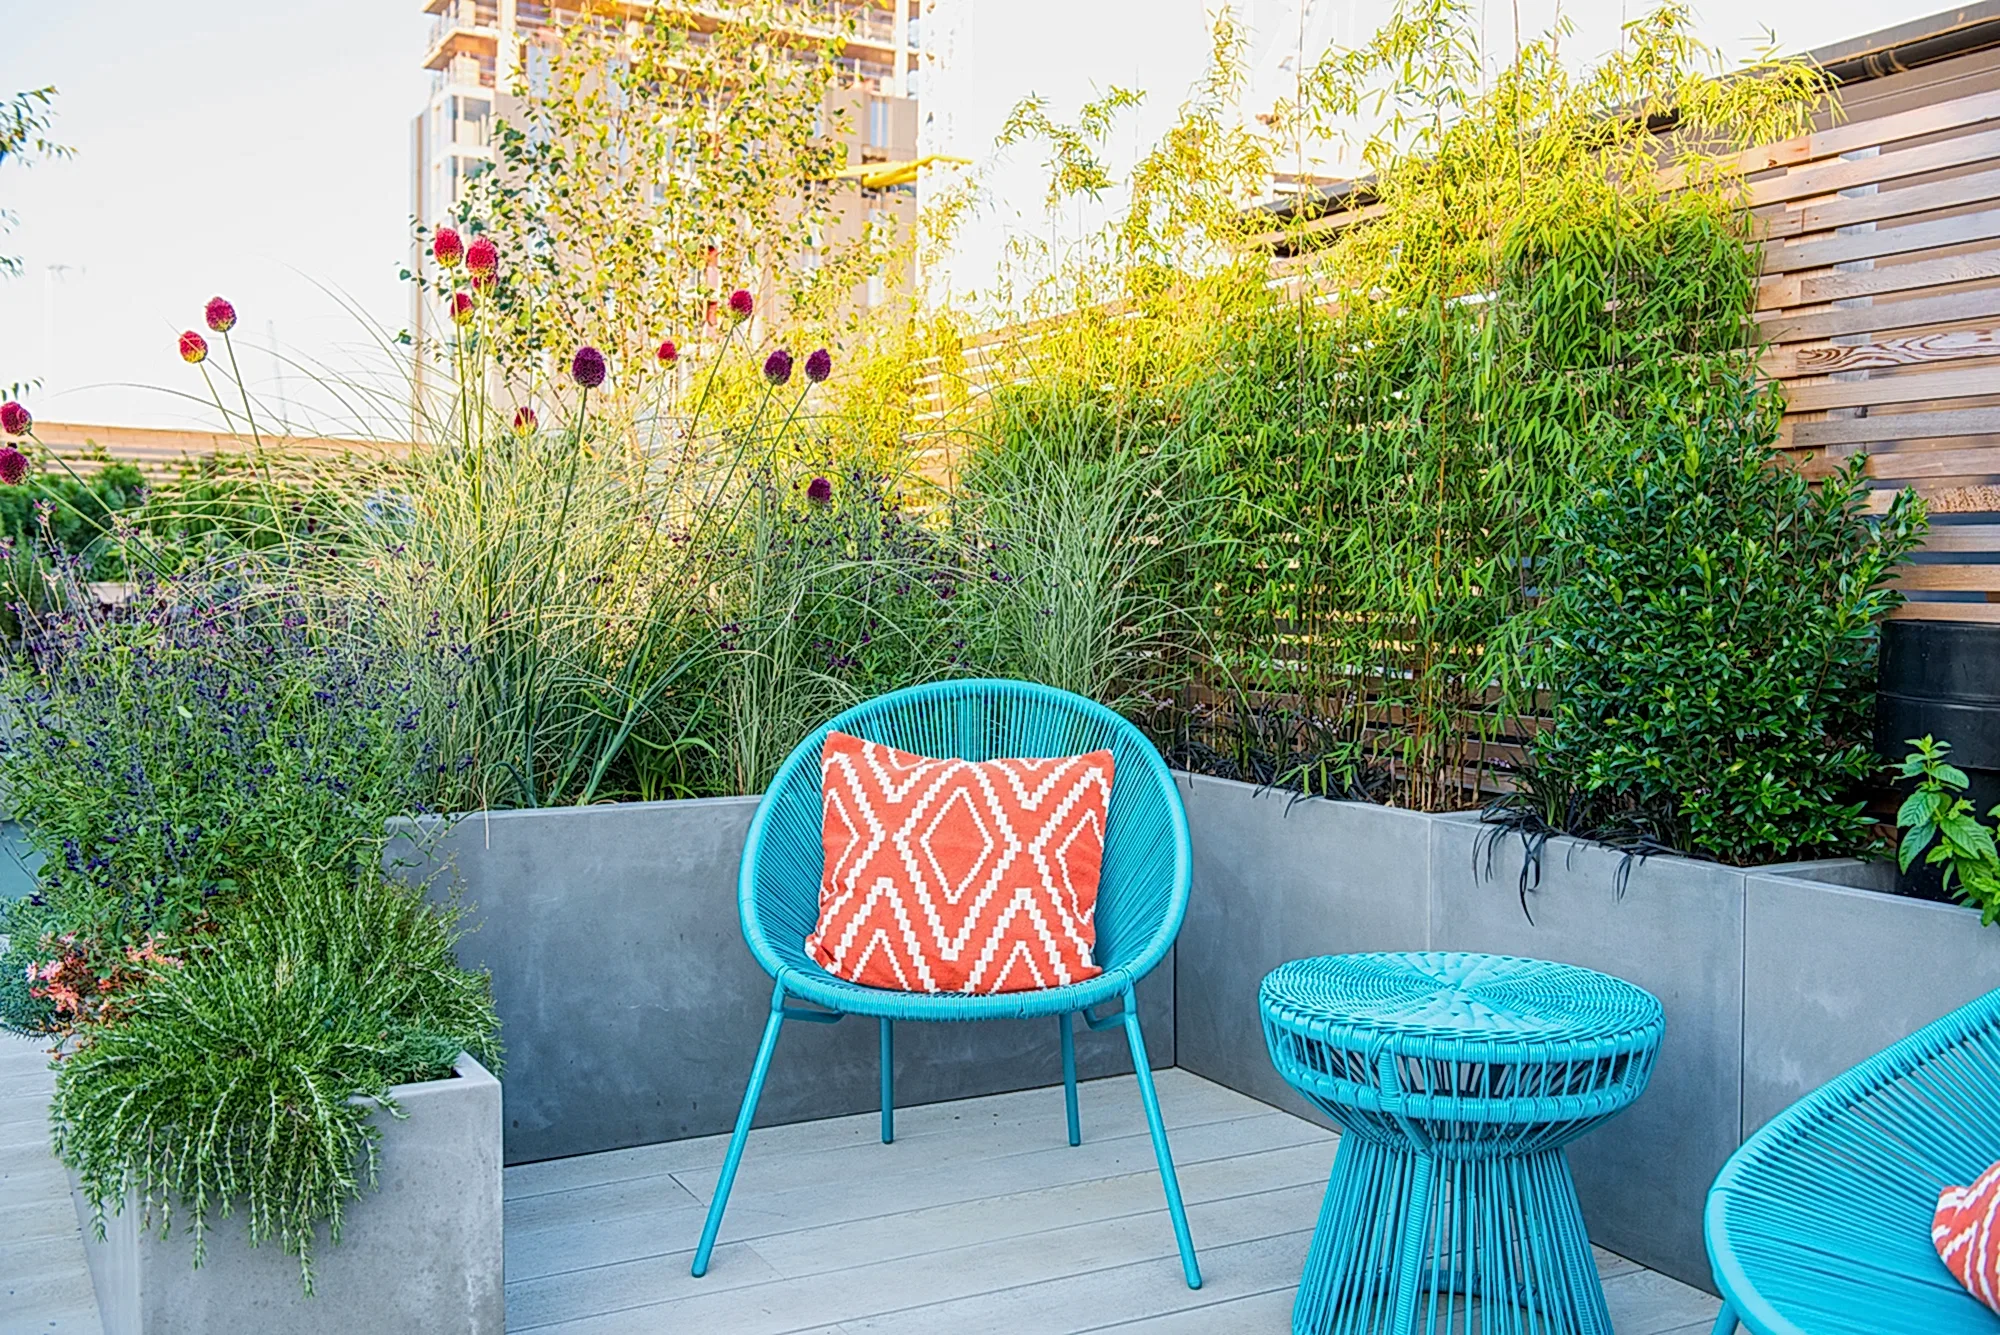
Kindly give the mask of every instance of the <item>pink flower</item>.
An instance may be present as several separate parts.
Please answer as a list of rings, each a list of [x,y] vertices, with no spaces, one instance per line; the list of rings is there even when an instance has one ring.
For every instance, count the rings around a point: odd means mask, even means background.
[[[435,233],[432,247],[434,256],[441,266],[448,270],[457,267],[465,257],[464,245],[457,231],[449,227],[439,227]]]
[[[671,340],[666,340],[659,345],[657,356],[660,363],[664,365],[672,365],[678,360],[679,352],[676,344]]]
[[[0,433],[15,436],[25,435],[31,428],[33,419],[28,410],[17,401],[9,400],[0,405]]]
[[[573,379],[585,389],[596,388],[604,382],[608,373],[608,366],[604,355],[596,348],[586,345],[577,350],[573,359],[571,371]]]
[[[464,262],[469,272],[475,275],[491,276],[497,274],[499,259],[497,247],[491,239],[484,235],[474,239],[464,252]]]
[[[532,435],[538,428],[538,417],[532,408],[524,406],[518,409],[513,418],[513,429],[516,434],[524,436]]]
[[[790,379],[793,369],[793,357],[785,348],[778,348],[771,353],[764,364],[763,372],[766,379],[774,386],[782,386]]]
[[[728,306],[732,317],[738,321],[748,319],[754,311],[754,301],[748,290],[739,288],[733,291],[728,298]]]
[[[822,383],[829,378],[832,368],[832,359],[828,350],[822,347],[810,354],[804,363],[804,373],[809,382],[816,384]]]
[[[9,486],[16,486],[26,479],[29,466],[27,458],[20,450],[10,446],[0,446],[0,483]]]
[[[470,293],[460,291],[452,294],[450,302],[450,316],[454,323],[462,327],[469,324],[474,317],[474,301]]]
[[[813,504],[823,506],[830,503],[832,496],[832,485],[829,479],[823,476],[816,476],[810,482],[807,488],[807,498]]]
[[[223,297],[217,296],[207,301],[205,309],[205,318],[207,326],[211,331],[221,333],[229,331],[236,322],[237,318],[233,305]]]
[[[183,332],[179,339],[179,350],[183,360],[191,364],[198,364],[204,361],[208,354],[208,345],[204,337],[197,332],[190,330]]]

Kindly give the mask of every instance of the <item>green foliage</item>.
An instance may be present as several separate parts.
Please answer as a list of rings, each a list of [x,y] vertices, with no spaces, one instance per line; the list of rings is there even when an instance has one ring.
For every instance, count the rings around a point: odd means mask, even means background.
[[[1971,802],[1961,795],[1971,786],[1965,773],[1947,761],[1950,745],[1927,736],[1909,741],[1913,749],[1898,768],[1898,776],[1916,785],[1897,813],[1897,825],[1903,832],[1898,851],[1899,869],[1906,873],[1919,853],[1925,853],[1925,865],[1942,867],[1942,888],[1949,892],[1956,880],[1960,897],[1968,904],[1981,910],[1983,925],[1992,925],[2000,916],[2000,852],[1992,832],[1982,824]],[[2000,805],[1987,813],[1989,819],[2000,819]]]
[[[0,105],[0,164],[11,158],[28,166],[38,159],[62,159],[72,155],[73,149],[49,137],[54,117],[54,103],[57,91],[52,85],[15,93]],[[0,255],[0,277],[17,277],[21,271],[20,257]],[[0,234],[10,231],[15,223],[14,215],[0,208]]]
[[[1631,424],[1621,447],[1587,476],[1585,489],[1554,520],[1545,573],[1548,591],[1533,619],[1528,675],[1550,692],[1552,722],[1533,742],[1528,781],[1543,820],[1574,833],[1623,835],[1741,865],[1865,851],[1873,842],[1861,791],[1878,767],[1870,745],[1879,619],[1902,601],[1890,585],[1896,567],[1920,542],[1925,526],[1920,502],[1906,491],[1878,521],[1866,514],[1863,460],[1855,459],[1817,485],[1773,456],[1778,399],[1749,381],[1725,376],[1656,406],[1653,418]]]
[[[1717,57],[1694,40],[1685,7],[1668,3],[1629,28],[1621,50],[1580,71],[1558,52],[1559,32],[1525,43],[1496,67],[1480,44],[1477,10],[1458,0],[1409,2],[1362,49],[1332,54],[1305,74],[1262,147],[1240,140],[1241,45],[1226,18],[1217,24],[1213,65],[1165,139],[1133,169],[1126,212],[1069,253],[1033,252],[1049,308],[1092,299],[1105,304],[1037,324],[1011,348],[982,348],[983,377],[1005,384],[967,431],[990,434],[998,454],[1042,449],[1043,420],[1090,421],[1101,452],[1149,455],[1187,503],[1177,553],[1148,572],[1161,602],[1197,613],[1203,653],[1159,658],[1153,693],[1181,698],[1180,718],[1164,728],[1191,761],[1323,793],[1363,793],[1440,811],[1478,801],[1487,748],[1509,726],[1507,686],[1518,706],[1549,685],[1509,658],[1547,571],[1551,521],[1637,423],[1688,409],[1718,374],[1748,363],[1740,339],[1756,286],[1727,155],[1804,129],[1823,92],[1802,63],[1763,63],[1723,78]],[[1272,168],[1345,136],[1358,116],[1378,124],[1360,151],[1371,172],[1343,217],[1282,219],[1240,207]],[[1066,131],[1040,109],[1021,125],[1054,143],[1056,169],[1093,143],[1085,123]],[[1243,248],[1258,227],[1279,257]]]
[[[144,504],[148,491],[142,474],[130,464],[107,462],[86,478],[60,472],[38,471],[20,486],[0,487],[0,535],[16,544],[45,544],[62,552],[87,556],[91,578],[112,579],[125,574],[123,555],[110,539],[114,515],[128,514]]]
[[[826,325],[873,268],[883,239],[867,231],[834,240],[834,195],[857,188],[832,177],[849,163],[837,135],[847,115],[838,96],[844,37],[835,32],[806,52],[793,49],[802,6],[794,0],[750,0],[718,26],[700,6],[661,2],[631,22],[592,12],[563,27],[560,43],[530,42],[513,104],[518,111],[494,133],[495,170],[476,180],[461,220],[494,236],[508,266],[491,299],[512,329],[497,351],[522,367],[547,354],[566,358],[579,342],[599,346],[618,368],[639,368],[664,336],[705,355],[715,344],[714,307],[739,285],[780,306],[791,324]]]
[[[258,868],[305,867],[348,872],[371,864],[386,818],[406,812],[435,783],[436,753],[420,738],[409,683],[356,638],[377,609],[335,605],[266,584],[267,571],[244,566],[142,585],[133,612],[107,613],[72,584],[55,610],[30,617],[27,636],[4,679],[14,721],[0,751],[0,781],[32,847],[45,857],[35,894],[8,906],[5,925],[12,941],[0,969],[19,976],[26,965],[75,955],[102,980],[124,965],[126,948],[156,938],[178,945],[241,893],[241,877]],[[57,1015],[44,998],[0,1011],[0,1024],[33,1032],[86,1020],[88,1014]]]
[[[100,1237],[106,1209],[120,1209],[129,1183],[163,1237],[178,1220],[194,1233],[197,1266],[211,1218],[243,1210],[252,1244],[272,1239],[299,1260],[303,1285],[311,1293],[313,1252],[321,1234],[338,1243],[345,1206],[374,1184],[379,1112],[397,1113],[388,1091],[397,1084],[444,1078],[461,1049],[497,1068],[497,1023],[485,980],[454,965],[452,921],[426,905],[418,893],[375,876],[306,866],[252,877],[244,906],[213,931],[189,940],[180,959],[159,959],[114,1023],[98,1026],[58,1067],[53,1115],[56,1147],[94,1205]]]

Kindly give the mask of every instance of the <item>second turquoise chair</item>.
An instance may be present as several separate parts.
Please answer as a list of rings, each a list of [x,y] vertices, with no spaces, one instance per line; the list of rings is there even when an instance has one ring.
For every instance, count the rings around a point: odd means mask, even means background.
[[[1191,849],[1185,813],[1167,767],[1142,733],[1112,711],[1073,694],[1019,681],[971,680],[907,688],[852,708],[800,743],[777,772],[752,819],[738,876],[742,933],[755,959],[775,980],[769,1016],[692,1267],[694,1277],[705,1274],[781,1028],[787,1020],[829,1023],[853,1014],[879,1020],[882,1140],[893,1141],[892,1022],[1051,1017],[1057,1019],[1070,1145],[1080,1144],[1072,1018],[1080,1015],[1093,1030],[1123,1025],[1187,1284],[1199,1289],[1200,1276],[1138,1018],[1134,985],[1162,961],[1180,930],[1191,879]],[[823,862],[820,755],[824,736],[834,729],[912,753],[977,761],[1005,757],[1053,757],[1106,749],[1114,753],[1115,771],[1095,923],[1097,976],[1078,984],[1040,991],[984,995],[907,993],[857,985],[830,975],[805,953],[804,941],[816,925]],[[1113,1003],[1117,1009],[1098,1016],[1095,1008]]]

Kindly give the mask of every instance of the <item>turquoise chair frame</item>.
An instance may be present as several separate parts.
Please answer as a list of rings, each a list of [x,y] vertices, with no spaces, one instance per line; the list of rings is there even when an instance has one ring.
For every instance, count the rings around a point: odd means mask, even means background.
[[[1185,813],[1168,768],[1143,733],[1113,712],[1078,695],[1026,682],[967,680],[905,688],[847,710],[800,743],[780,767],[752,818],[739,871],[739,914],[751,955],[774,978],[771,1009],[691,1269],[696,1278],[705,1274],[781,1029],[786,1021],[835,1023],[850,1015],[875,1017],[879,1024],[882,1142],[893,1142],[893,1022],[1052,1017],[1057,1021],[1070,1146],[1081,1144],[1072,1018],[1080,1015],[1093,1031],[1123,1025],[1187,1284],[1199,1289],[1201,1279],[1142,1035],[1133,987],[1167,955],[1183,920],[1191,878],[1191,847]],[[1002,757],[1053,757],[1106,749],[1114,753],[1115,769],[1095,922],[1097,977],[1066,987],[989,995],[907,993],[857,985],[829,974],[805,952],[804,941],[816,925],[823,863],[820,759],[823,739],[832,729],[922,755],[979,761]],[[1120,1008],[1099,1016],[1095,1008],[1115,1000]]]
[[[2000,990],[1927,1026],[1801,1099],[1749,1138],[1724,1165],[1707,1199],[1704,1233],[1723,1307],[1714,1331],[1728,1335],[1740,1326],[1758,1335],[1872,1335],[1898,1330],[1935,1335],[1995,1335],[2000,1319],[1971,1296],[1944,1267],[1930,1239],[1938,1193],[1946,1187],[1968,1185],[2000,1156]]]

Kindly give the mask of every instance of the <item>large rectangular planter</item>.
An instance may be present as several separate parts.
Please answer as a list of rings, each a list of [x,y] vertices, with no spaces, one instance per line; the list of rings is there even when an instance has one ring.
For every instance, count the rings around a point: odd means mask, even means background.
[[[1295,1112],[1304,1107],[1271,1071],[1260,1034],[1255,988],[1264,971],[1289,958],[1354,950],[1443,949],[1516,954],[1590,966],[1640,984],[1662,1000],[1668,1027],[1650,1089],[1629,1111],[1573,1145],[1570,1158],[1593,1238],[1606,1247],[1695,1285],[1711,1286],[1700,1222],[1707,1191],[1721,1165],[1746,1136],[1799,1096],[1960,1004],[2000,986],[2000,930],[1983,929],[1975,912],[1876,892],[1888,883],[1885,866],[1843,861],[1743,869],[1676,857],[1633,859],[1576,839],[1547,840],[1524,893],[1522,840],[1482,825],[1475,813],[1425,815],[1353,803],[1308,800],[1219,779],[1183,779],[1195,846],[1196,884],[1178,950],[1179,1063],[1196,1073]]]
[[[505,1330],[499,1082],[468,1055],[460,1055],[455,1079],[400,1086],[390,1091],[405,1117],[373,1113],[381,1132],[378,1187],[348,1205],[338,1246],[321,1236],[315,1249],[315,1297],[303,1296],[298,1259],[282,1252],[275,1239],[251,1248],[242,1211],[211,1220],[202,1267],[193,1267],[193,1238],[177,1223],[168,1239],[142,1225],[140,1206],[129,1195],[122,1210],[107,1216],[105,1238],[96,1238],[89,1204],[71,1182],[105,1335],[209,1335],[224,1331],[284,1332],[288,1335],[353,1335],[357,1332],[430,1330],[499,1335]]]
[[[1895,884],[1892,864],[1843,861],[1766,869],[1746,877],[1745,984],[1742,1133],[1746,1137],[1799,1098],[1842,1072],[1950,1011],[2000,986],[2000,928],[1983,928],[1976,910],[1883,893]]]
[[[1177,949],[1177,1049],[1180,1066],[1320,1124],[1331,1124],[1281,1079],[1268,1059],[1257,992],[1264,975],[1284,961],[1312,955],[1384,950],[1422,950],[1429,945],[1430,816],[1371,804],[1300,799],[1294,794],[1203,776],[1180,775],[1179,783],[1193,833],[1194,886]]]
[[[470,930],[458,948],[462,964],[490,971],[507,1055],[506,1162],[520,1163],[723,1132],[732,1126],[769,1010],[772,982],[748,953],[738,922],[737,877],[741,849],[757,798],[721,798],[485,813],[462,818],[443,837],[399,838],[385,858],[403,876],[430,880],[435,895],[459,894]],[[1057,1024],[1043,1020],[897,1026],[896,1099],[911,1105],[1047,1085],[1061,1081]],[[786,1025],[759,1105],[759,1126],[869,1111],[879,1104],[877,1032],[872,1021],[850,1019],[835,1025]],[[1138,989],[1151,1063],[1174,1065],[1174,959],[1171,955]],[[1085,1078],[1127,1072],[1132,1068],[1122,1032],[1089,1033],[1077,1028],[1078,1073]]]

